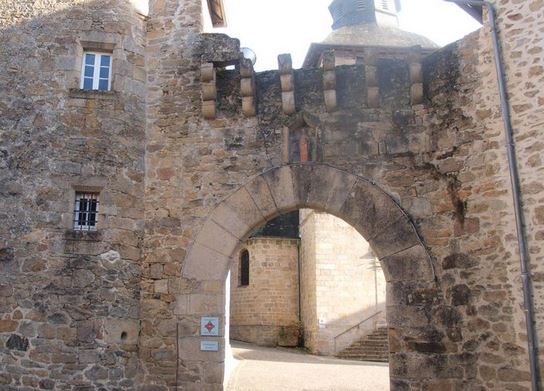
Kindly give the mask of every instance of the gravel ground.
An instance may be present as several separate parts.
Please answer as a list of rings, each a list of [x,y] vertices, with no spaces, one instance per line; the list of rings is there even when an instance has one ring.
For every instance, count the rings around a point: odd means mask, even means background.
[[[309,355],[300,350],[279,348],[266,348],[238,342],[232,342],[232,351],[236,365],[230,377],[226,390],[231,391],[350,391],[358,390],[373,391],[389,391],[389,368],[387,364],[342,360],[334,358]]]

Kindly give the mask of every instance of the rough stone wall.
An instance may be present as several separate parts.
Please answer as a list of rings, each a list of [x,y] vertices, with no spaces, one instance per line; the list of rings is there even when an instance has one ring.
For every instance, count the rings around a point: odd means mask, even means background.
[[[337,111],[328,113],[324,104],[322,70],[294,71],[295,115],[283,114],[279,72],[256,74],[257,117],[245,118],[241,115],[240,76],[236,71],[218,71],[217,118],[205,121],[201,116],[199,70],[204,50],[199,37],[201,15],[200,0],[154,0],[146,26],[147,90],[142,80],[143,23],[123,1],[2,2],[0,39],[1,211],[0,283],[2,386],[17,388],[55,387],[59,389],[113,387],[132,389],[136,372],[144,390],[216,390],[222,388],[224,352],[199,352],[198,321],[201,314],[223,316],[225,267],[209,268],[205,280],[182,278],[187,250],[200,254],[202,263],[231,256],[228,244],[251,231],[222,199],[268,168],[285,164],[285,131],[306,129],[320,150],[312,159],[370,179],[391,194],[409,215],[430,252],[437,277],[437,288],[425,291],[400,280],[387,284],[392,389],[529,390],[527,352],[513,214],[489,35],[486,28],[423,60],[427,102],[411,106],[409,68],[401,61],[386,61],[379,71],[380,107],[368,108],[364,65],[336,68]],[[542,191],[538,176],[542,169],[539,140],[542,134],[541,64],[543,0],[498,0],[497,5],[521,172],[537,309],[542,307]],[[79,42],[104,39],[114,40],[114,58],[121,59],[112,94],[98,96],[77,93]],[[100,235],[75,236],[68,233],[73,188],[90,183],[100,189],[105,226]],[[205,219],[217,205],[216,214],[231,222],[221,235],[201,231]],[[142,204],[145,208],[145,251],[140,288],[138,263],[142,226]],[[143,124],[146,128],[145,194],[142,190]],[[142,321],[138,346],[132,338],[139,317]],[[267,193],[256,185],[245,197]],[[115,329],[119,319],[127,320],[130,327]],[[138,347],[142,367],[136,371],[135,358]],[[127,342],[117,340],[120,330],[127,331]],[[544,321],[539,310],[538,326]]]
[[[0,390],[56,389],[134,389],[138,362],[140,255],[143,232],[143,167],[145,110],[144,23],[126,1],[53,1],[41,2],[20,0],[0,3],[0,10],[0,250]],[[79,91],[82,49],[108,49],[113,55],[113,91],[101,93]],[[98,231],[86,233],[72,231],[75,190],[100,190]]]
[[[337,217],[324,213],[320,213],[305,209],[301,211],[301,269],[305,272],[301,275],[303,323],[307,331],[308,340],[304,345],[315,353],[326,355],[335,354],[374,329],[378,322],[385,322],[385,279],[378,260],[371,250],[368,242],[352,227]],[[314,288],[314,292],[308,292],[307,286]],[[307,239],[311,244],[305,245]]]
[[[445,388],[528,389],[527,353],[525,343],[512,208],[489,34],[484,29],[424,59],[424,81],[426,100],[422,105],[410,105],[409,73],[406,64],[395,60],[384,62],[379,70],[380,105],[375,110],[365,106],[364,65],[336,68],[336,86],[338,111],[326,113],[321,89],[322,75],[320,70],[294,71],[294,94],[297,120],[282,113],[278,72],[256,74],[257,98],[257,125],[252,118],[242,122],[246,126],[256,125],[255,132],[267,153],[266,161],[278,166],[289,161],[281,153],[289,129],[306,128],[321,152],[314,159],[368,178],[392,195],[413,220],[432,256],[437,279],[437,289],[415,296],[404,294],[411,289],[410,284],[400,281],[388,284],[388,315],[392,361],[391,374],[393,389]],[[227,132],[234,123],[242,127],[239,117],[229,120],[236,109],[223,103],[236,101],[236,89],[228,100],[224,95],[218,98],[218,118],[207,123],[215,125],[220,123]],[[430,303],[443,303],[439,310],[422,318],[416,313],[394,313],[399,305],[407,302],[421,310]],[[514,45],[529,23],[542,24],[542,18],[531,17],[527,23],[519,24],[520,16],[514,16],[517,28],[513,36],[503,35],[505,46]],[[433,342],[418,343],[422,335],[409,337],[401,332],[406,325],[422,325],[429,321],[426,337]],[[500,5],[500,27],[507,29],[506,14],[519,12],[521,5],[503,1]],[[242,224],[225,230],[243,236],[247,230]],[[223,84],[236,83],[236,74],[223,73]],[[210,191],[205,198],[216,206],[218,191]],[[522,7],[540,8],[539,2],[529,2]],[[250,152],[254,145],[248,141],[244,152]],[[231,175],[222,188],[233,185]],[[538,111],[527,117],[537,118]]]
[[[259,237],[247,241],[243,247],[249,251],[250,259],[249,286],[240,286],[239,273],[239,259],[234,258],[233,265],[231,269],[231,291],[230,334],[232,339],[254,343],[267,346],[277,346],[280,328],[297,325],[298,321],[298,239],[273,238]]]
[[[542,157],[544,134],[542,126],[544,119],[544,94],[541,87],[544,83],[544,65],[543,56],[544,38],[543,33],[544,1],[530,1],[519,3],[501,0],[497,4],[503,10],[499,15],[500,30],[501,37],[504,41],[503,52],[506,60],[507,86],[511,104],[511,112],[520,171],[523,203],[530,261],[530,270],[533,283],[536,325],[538,336],[540,372],[542,377],[544,366],[543,354],[544,338],[544,283],[544,248],[543,244],[544,234],[544,205],[542,177],[544,166]],[[522,325],[516,332],[523,349],[525,344],[524,316],[520,309],[522,303],[521,288],[519,281],[519,268],[516,262],[518,257],[515,246],[512,242],[513,229],[503,237],[509,244],[508,248],[515,256],[508,267],[510,280],[514,281],[512,294],[515,299],[514,305],[517,324]],[[521,367],[525,366],[524,353],[520,357]]]
[[[439,229],[447,215],[437,216],[419,224],[438,259],[443,258],[437,269],[447,297],[463,319],[462,330],[465,343],[477,363],[471,375],[488,389],[529,389],[529,379],[525,324],[515,224],[508,169],[490,36],[485,28],[441,53],[427,59],[426,67],[435,78],[428,83],[429,109],[425,121],[435,133],[435,149],[443,151],[433,162],[440,180],[449,182],[449,197],[456,209],[451,215],[454,225],[444,230]],[[540,247],[538,243],[538,208],[542,186],[536,178],[541,167],[537,153],[541,131],[536,129],[543,116],[537,85],[542,82],[541,52],[542,38],[535,33],[542,24],[544,4],[540,1],[516,2],[500,0],[497,4],[500,35],[504,50],[509,95],[521,175],[535,293],[536,312],[540,314],[542,290],[539,271]],[[441,210],[440,199],[431,197],[433,210]],[[443,82],[453,77],[458,83]],[[537,314],[537,329],[542,320]],[[451,74],[455,68],[459,74]]]

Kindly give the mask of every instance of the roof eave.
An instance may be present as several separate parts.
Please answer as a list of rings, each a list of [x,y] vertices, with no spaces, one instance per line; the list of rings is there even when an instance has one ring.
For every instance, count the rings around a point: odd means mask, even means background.
[[[225,10],[223,0],[207,0],[208,8],[212,25],[215,28],[223,27],[227,27],[227,24]]]
[[[477,6],[468,4],[461,4],[457,3],[457,5],[470,15],[480,23],[483,24],[483,10],[482,6]]]

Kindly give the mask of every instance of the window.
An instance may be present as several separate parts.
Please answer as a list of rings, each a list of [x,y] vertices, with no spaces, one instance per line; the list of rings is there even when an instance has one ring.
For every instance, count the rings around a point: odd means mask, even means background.
[[[249,261],[250,259],[248,250],[243,250],[241,254],[240,261],[240,286],[248,286],[249,284]]]
[[[97,226],[98,206],[99,202],[98,197],[98,193],[76,192],[75,198],[74,217],[74,229],[78,230],[95,231]]]
[[[109,91],[111,88],[111,78],[112,58],[111,54],[96,52],[84,52],[81,79],[81,88],[85,90],[90,90]]]
[[[375,4],[377,9],[385,11],[394,12],[396,12],[396,8],[394,4],[393,0],[376,0],[376,2]]]

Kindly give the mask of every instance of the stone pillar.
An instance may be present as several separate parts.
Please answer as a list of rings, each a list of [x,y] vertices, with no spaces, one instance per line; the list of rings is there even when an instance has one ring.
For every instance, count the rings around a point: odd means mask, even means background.
[[[378,71],[373,58],[367,57],[365,65],[365,75],[367,91],[367,107],[372,108],[378,108],[380,103],[380,93],[379,88]]]
[[[255,80],[254,72],[253,67],[251,60],[242,58],[240,64],[241,84],[242,106],[242,110],[243,114],[247,117],[252,117],[256,115]]]
[[[323,81],[324,99],[326,108],[328,112],[334,112],[337,108],[336,83],[335,56],[334,51],[326,51],[323,56]]]
[[[423,104],[423,76],[421,60],[421,47],[416,47],[412,53],[408,57],[410,76],[410,81],[411,85],[410,90],[410,94],[411,104],[414,105]]]
[[[145,230],[140,297],[142,330],[139,337],[139,353],[141,364],[139,384],[143,390],[165,391],[194,389],[194,384],[187,388],[181,385],[189,378],[205,379],[208,384],[222,383],[222,369],[210,368],[214,364],[186,362],[188,352],[198,349],[194,344],[187,348],[188,334],[196,338],[199,329],[197,320],[198,312],[191,312],[192,316],[186,316],[175,298],[195,293],[195,299],[184,302],[192,308],[200,306],[198,300],[204,303],[203,292],[213,284],[203,283],[196,289],[193,281],[181,277],[183,259],[187,250],[182,220],[185,197],[179,186],[187,168],[177,159],[187,140],[183,137],[190,131],[185,124],[189,121],[202,121],[201,100],[213,96],[213,88],[203,92],[200,81],[202,60],[201,53],[195,53],[195,45],[201,32],[202,9],[200,0],[155,0],[150,2],[150,14],[147,24],[146,66],[148,71],[147,84],[147,98],[146,151]],[[209,64],[206,80],[211,81]],[[170,211],[165,214],[165,206]]]
[[[216,74],[213,63],[204,63],[201,67],[201,76],[202,98],[202,116],[207,119],[211,119],[215,118],[216,114],[216,100],[217,96],[216,79]]]
[[[292,66],[292,60],[290,54],[282,54],[278,56],[278,62],[280,75],[282,96],[282,106],[284,114],[293,114],[296,110],[295,106],[294,87],[294,78]]]

